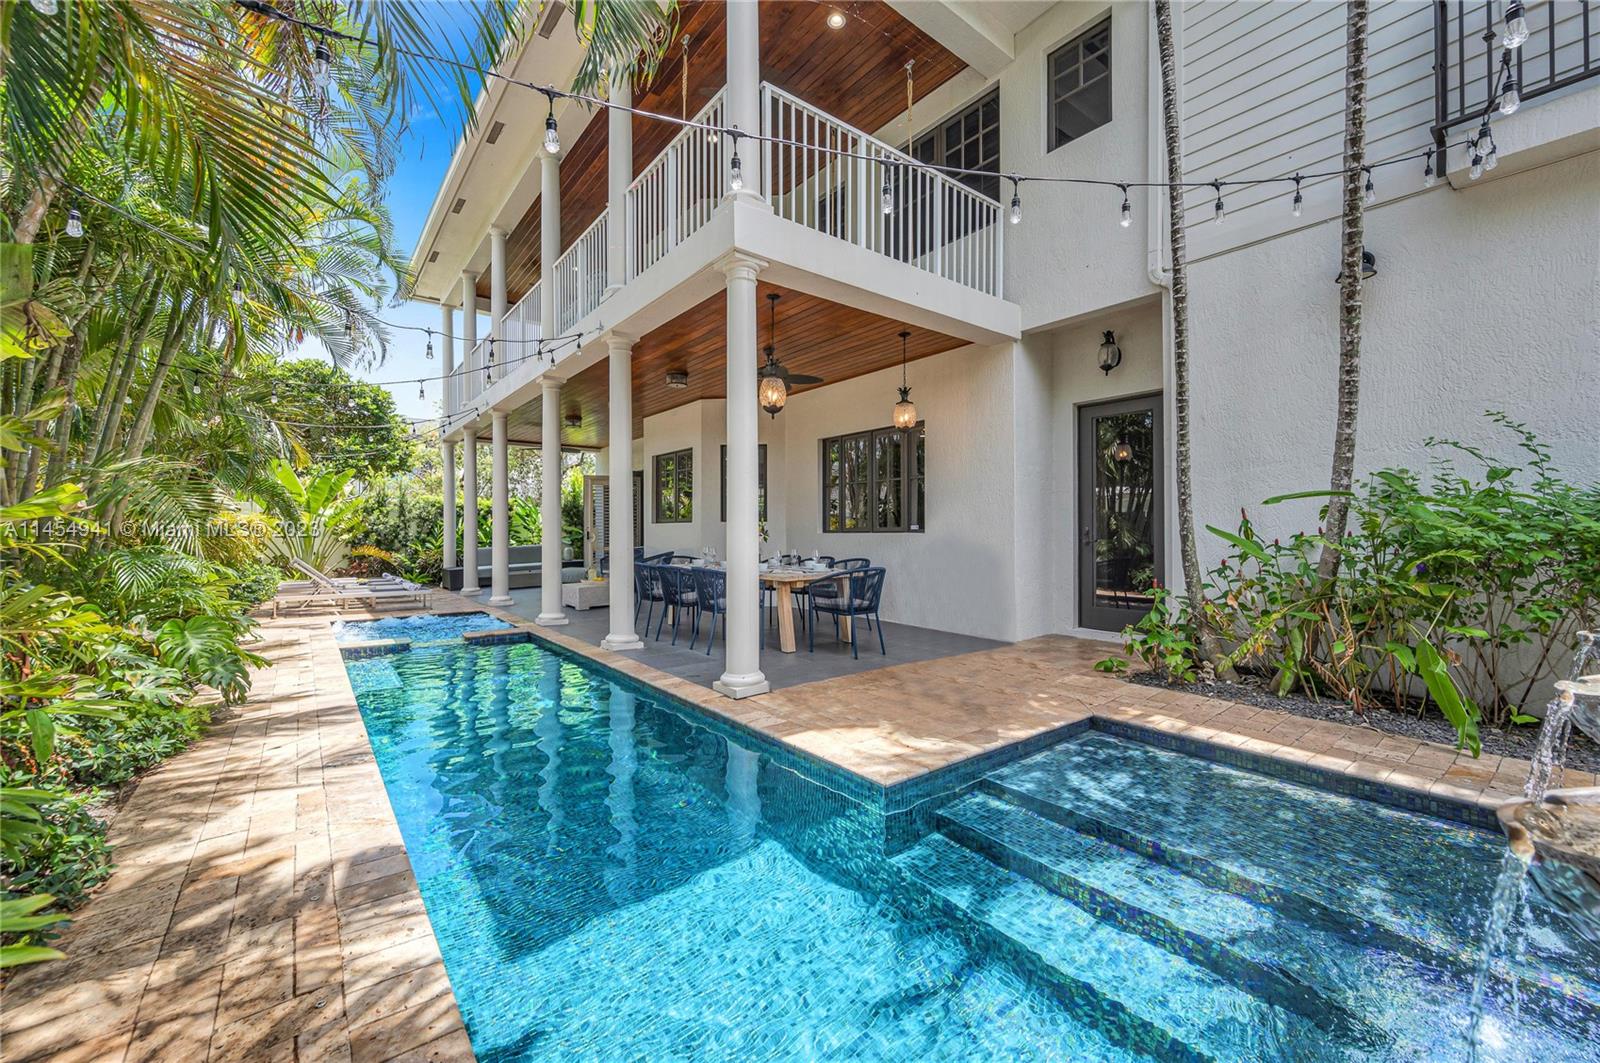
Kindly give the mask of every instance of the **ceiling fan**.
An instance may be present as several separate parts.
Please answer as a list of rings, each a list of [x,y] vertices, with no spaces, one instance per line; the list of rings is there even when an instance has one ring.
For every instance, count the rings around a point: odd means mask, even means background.
[[[763,409],[773,417],[783,408],[788,393],[793,387],[824,383],[823,377],[789,372],[776,358],[776,303],[782,296],[776,292],[770,292],[767,296],[769,303],[769,342],[763,349],[765,360],[759,371],[758,395]]]

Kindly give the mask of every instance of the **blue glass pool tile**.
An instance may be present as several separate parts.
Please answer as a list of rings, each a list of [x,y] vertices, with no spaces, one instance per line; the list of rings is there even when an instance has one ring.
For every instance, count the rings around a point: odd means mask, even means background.
[[[458,639],[466,632],[510,628],[513,624],[485,612],[452,614],[423,614],[400,616],[387,616],[372,620],[353,621],[337,620],[332,623],[335,639],[340,643],[402,638],[418,645]]]

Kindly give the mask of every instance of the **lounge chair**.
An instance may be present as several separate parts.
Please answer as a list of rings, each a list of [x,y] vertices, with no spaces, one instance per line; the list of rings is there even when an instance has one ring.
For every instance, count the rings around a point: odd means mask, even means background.
[[[281,584],[273,601],[273,616],[277,615],[280,606],[289,605],[325,604],[340,607],[349,604],[369,604],[373,606],[386,602],[416,602],[425,608],[430,604],[431,590],[391,575],[372,580],[335,579],[300,559],[291,559],[291,566],[310,578],[305,581],[292,581]]]

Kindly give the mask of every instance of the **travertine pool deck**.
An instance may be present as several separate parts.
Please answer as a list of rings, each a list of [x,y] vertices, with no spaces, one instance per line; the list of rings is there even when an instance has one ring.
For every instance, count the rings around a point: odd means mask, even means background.
[[[60,944],[69,959],[17,971],[0,1002],[0,1055],[8,1061],[151,1060],[413,1061],[471,1059],[471,1049],[330,629],[333,612],[263,620],[261,653],[275,665],[258,673],[250,702],[221,712],[205,738],[143,779],[111,824],[117,871],[76,917]],[[1092,671],[1108,644],[1057,636],[794,686],[742,702],[729,701],[702,687],[464,597],[439,592],[433,612],[489,611],[575,652],[887,787],[1094,715],[1459,800],[1490,804],[1520,792],[1527,761],[1489,756],[1476,760],[1443,746],[1127,682]],[[1568,771],[1566,785],[1593,785],[1589,773]]]

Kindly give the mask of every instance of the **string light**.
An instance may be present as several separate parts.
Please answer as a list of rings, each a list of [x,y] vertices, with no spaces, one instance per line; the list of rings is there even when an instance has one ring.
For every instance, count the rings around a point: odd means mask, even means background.
[[[431,328],[427,332],[427,341],[425,349],[425,358],[431,361],[434,357],[434,351]]]
[[[418,400],[425,400],[426,398],[425,384],[423,381],[419,381],[419,385]]]
[[[235,281],[232,292],[232,301],[235,306],[240,306],[244,303],[245,294],[241,282]]]
[[[1123,228],[1130,228],[1132,219],[1131,206],[1128,196],[1128,186],[1124,183],[1121,187],[1123,198],[1120,209],[1120,214],[1119,225]]]
[[[1436,179],[1436,173],[1433,165],[1434,149],[1430,148],[1427,152],[1424,172],[1423,177],[1423,184],[1425,188],[1430,188],[1434,186]]]
[[[1508,116],[1513,114],[1519,109],[1521,101],[1518,84],[1515,75],[1508,69],[1504,85],[1499,102],[1499,110],[1502,115]]]
[[[1219,225],[1223,224],[1225,220],[1225,208],[1222,196],[1220,181],[1213,181],[1212,185],[1216,193],[1216,198],[1214,206],[1214,222]]]
[[[1485,117],[1480,126],[1477,139],[1480,146],[1483,170],[1493,170],[1498,164],[1497,151],[1487,117]]]
[[[1013,187],[1013,194],[1010,205],[1009,219],[1011,224],[1019,224],[1022,219],[1022,206],[1020,198],[1020,181],[1014,177],[1011,179]]]
[[[1525,13],[1524,4],[1519,0],[1511,0],[1505,10],[1505,33],[1501,43],[1508,49],[1516,49],[1526,42],[1530,35]]]
[[[81,238],[84,233],[84,229],[80,212],[75,207],[68,210],[65,228],[65,234],[70,238]]]
[[[1301,189],[1302,177],[1297,173],[1294,178],[1294,193],[1291,208],[1292,217],[1298,218],[1302,216],[1303,212],[1303,197]]]
[[[881,198],[880,202],[882,214],[886,216],[892,214],[894,207],[894,199],[890,181],[888,168],[885,166],[885,174],[881,192]]]
[[[729,162],[729,188],[732,193],[739,193],[744,187],[744,181],[741,162],[738,152],[738,140],[735,138],[732,153]]]
[[[31,5],[38,14],[45,16],[54,16],[58,11],[58,4],[57,0],[30,0]]]
[[[1484,171],[1484,161],[1479,145],[1479,140],[1475,137],[1471,143],[1471,162],[1469,176],[1472,181],[1480,178]]]
[[[331,81],[332,71],[332,53],[326,42],[319,38],[314,47],[311,68],[311,82],[318,90],[326,90]]]
[[[1365,182],[1363,192],[1363,200],[1366,205],[1371,205],[1376,202],[1377,197],[1370,167],[1364,167],[1365,177]]]
[[[546,153],[553,156],[559,154],[561,147],[561,143],[557,123],[553,113],[553,105],[555,96],[552,91],[546,91],[548,109],[543,140],[543,146]]]

